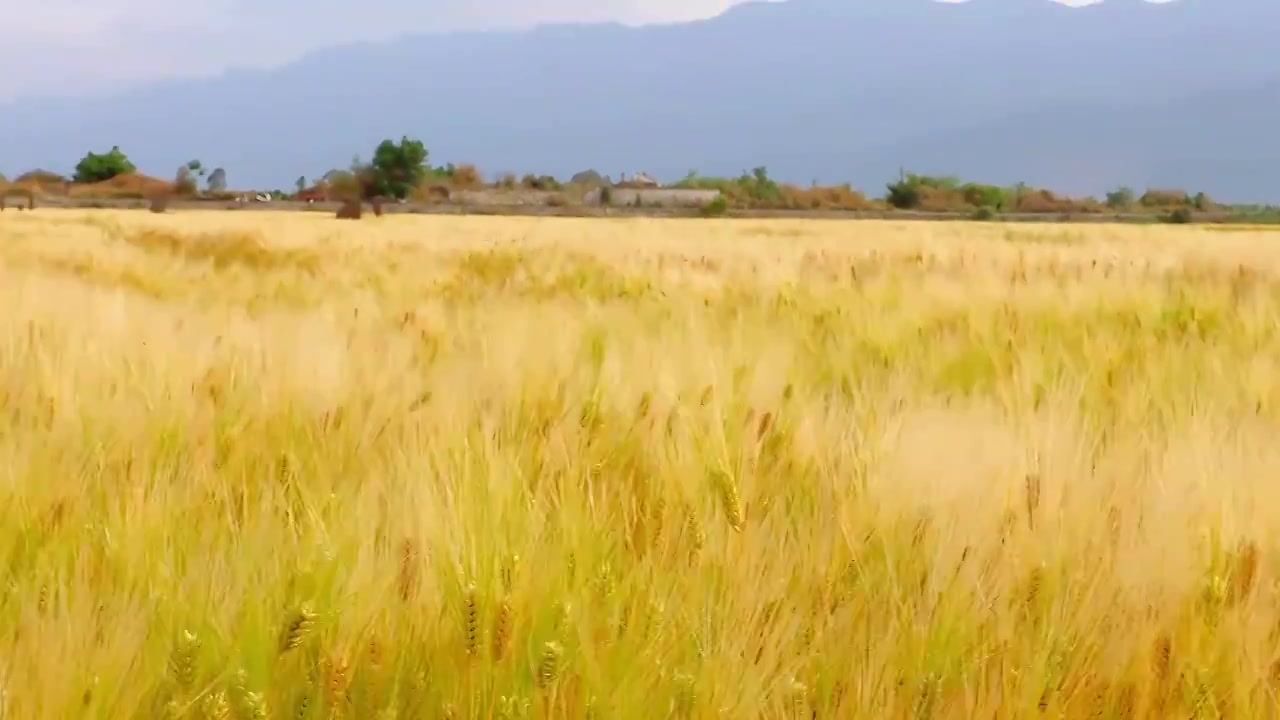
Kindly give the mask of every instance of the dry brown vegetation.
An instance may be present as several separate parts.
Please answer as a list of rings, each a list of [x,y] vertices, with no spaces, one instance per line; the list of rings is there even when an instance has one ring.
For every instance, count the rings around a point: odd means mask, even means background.
[[[783,204],[788,209],[811,210],[858,210],[881,209],[885,207],[883,203],[869,201],[862,193],[852,190],[848,185],[836,186],[817,186],[806,188],[789,185],[782,185]]]
[[[73,186],[70,194],[88,197],[118,197],[143,198],[174,193],[174,182],[136,173],[126,173],[101,182]]]
[[[361,219],[363,212],[362,203],[358,200],[347,200],[342,203],[336,214],[336,219],[357,220]]]
[[[397,217],[357,225],[310,214],[39,212],[0,215],[0,699],[2,718],[672,718],[1269,717],[1280,689],[1280,445],[1280,242],[1273,232],[1217,233],[1178,227]]]

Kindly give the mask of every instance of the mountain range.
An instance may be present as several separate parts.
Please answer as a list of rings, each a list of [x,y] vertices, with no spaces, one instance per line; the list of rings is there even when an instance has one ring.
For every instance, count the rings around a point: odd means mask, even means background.
[[[958,4],[922,0],[793,0],[743,4],[704,22],[634,27],[608,24],[544,26],[527,31],[412,35],[387,43],[336,47],[271,70],[232,70],[217,78],[166,82],[120,93],[81,98],[27,99],[0,105],[0,169],[11,173],[36,167],[66,171],[86,152],[120,145],[141,169],[160,175],[192,158],[227,169],[232,186],[287,187],[300,175],[314,177],[369,153],[380,139],[406,134],[425,140],[435,162],[473,162],[490,174],[507,171],[567,176],[589,167],[611,175],[642,170],[671,181],[695,169],[706,175],[733,174],[764,165],[774,178],[795,182],[847,182],[876,194],[902,170],[955,175],[995,183],[1025,182],[1072,194],[1098,194],[1117,186],[1182,188],[1237,202],[1280,202],[1280,66],[1275,59],[1280,3],[1273,0],[1110,0],[1077,9],[1044,0],[972,0]]]

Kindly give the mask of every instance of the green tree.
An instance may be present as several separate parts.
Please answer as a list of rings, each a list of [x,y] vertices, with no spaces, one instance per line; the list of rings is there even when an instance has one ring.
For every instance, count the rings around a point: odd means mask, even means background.
[[[885,200],[894,207],[900,209],[915,209],[921,204],[925,190],[944,191],[955,191],[961,188],[959,179],[953,176],[928,176],[911,173],[904,173],[897,182],[888,184]]]
[[[109,152],[104,154],[89,153],[76,165],[74,178],[76,182],[85,183],[92,183],[105,181],[122,174],[135,172],[136,168],[122,152],[118,146],[113,146]]]
[[[915,174],[907,174],[898,181],[887,185],[886,201],[895,208],[902,209],[913,209],[919,205],[921,200],[921,192],[925,179]]]
[[[1106,203],[1108,207],[1114,210],[1126,210],[1132,208],[1136,201],[1136,194],[1134,189],[1127,187],[1121,187],[1106,194]]]
[[[1008,193],[1004,188],[980,183],[967,183],[961,187],[966,204],[976,208],[990,208],[995,211],[1000,211],[1006,209],[1008,202]]]
[[[738,182],[741,187],[753,205],[765,207],[775,206],[782,200],[782,194],[780,186],[770,178],[766,167],[755,167],[750,173],[743,173]]]
[[[405,135],[398,144],[388,139],[377,146],[370,166],[372,191],[374,195],[404,199],[423,179],[429,171],[427,149],[421,141],[410,139]]]

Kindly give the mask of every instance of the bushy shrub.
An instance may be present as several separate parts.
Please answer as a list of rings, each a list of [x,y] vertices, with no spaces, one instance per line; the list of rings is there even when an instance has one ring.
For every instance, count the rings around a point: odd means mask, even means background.
[[[484,183],[483,177],[476,165],[464,164],[457,166],[450,180],[453,187],[460,189],[473,189],[482,186]]]
[[[1005,189],[997,186],[975,183],[968,183],[960,188],[965,203],[979,209],[986,208],[997,210],[1004,210],[1008,205],[1008,195]]]
[[[847,184],[835,186],[813,186],[805,188],[785,184],[780,186],[784,208],[806,210],[864,210],[869,208],[870,204],[864,195]]]
[[[887,185],[886,201],[895,208],[907,210],[918,209],[953,209],[956,204],[951,198],[955,198],[959,183],[954,177],[936,177],[907,173],[898,181]],[[949,207],[938,208],[941,204]],[[925,207],[926,203],[934,207]]]
[[[720,195],[715,198],[704,205],[701,210],[704,217],[722,217],[726,215],[728,211],[728,200],[724,195]]]
[[[561,183],[555,177],[547,175],[537,176],[531,174],[526,174],[521,180],[521,185],[525,188],[533,190],[546,191],[558,191],[562,189]]]
[[[997,214],[995,209],[990,206],[982,206],[973,210],[970,216],[974,221],[989,221],[994,220]]]
[[[1185,191],[1173,189],[1148,189],[1141,197],[1139,201],[1140,205],[1147,208],[1165,208],[1191,205],[1191,199]]]
[[[359,220],[362,216],[362,206],[360,200],[351,200],[349,199],[344,201],[336,214],[336,219]]]

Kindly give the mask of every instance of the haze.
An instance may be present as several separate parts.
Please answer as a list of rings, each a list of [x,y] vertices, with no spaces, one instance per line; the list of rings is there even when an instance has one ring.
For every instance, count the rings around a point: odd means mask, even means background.
[[[203,0],[197,3],[176,3],[165,0],[46,0],[25,5],[20,12],[6,13],[0,28],[0,67],[23,67],[22,73],[9,73],[0,88],[0,101],[22,97],[108,92],[150,81],[217,74],[231,67],[273,67],[319,49],[356,42],[384,40],[411,33],[522,28],[543,23],[608,21],[635,24],[688,21],[717,15],[741,0],[429,0],[369,0],[359,3],[336,0]]]
[[[293,60],[312,50],[355,42],[383,40],[406,33],[517,28],[541,23],[617,21],[632,24],[689,20],[715,15],[733,4],[733,0],[487,0],[370,0],[356,4],[342,0],[203,0],[197,3],[174,3],[167,0],[46,0],[25,6],[21,12],[6,12],[0,27],[0,66],[25,68],[23,73],[9,73],[0,88],[0,100],[30,95],[56,95],[107,91],[147,81],[177,77],[215,74],[231,67],[269,67]]]
[[[235,185],[277,188],[345,166],[386,138],[408,134],[426,141],[434,162],[474,163],[490,175],[507,171],[568,177],[590,167],[612,175],[643,170],[665,181],[678,180],[692,168],[711,175],[734,175],[761,165],[786,182],[848,183],[875,196],[903,169],[1008,184],[1023,182],[1065,193],[1097,195],[1120,185],[1185,188],[1236,202],[1271,202],[1280,197],[1280,147],[1272,140],[1280,119],[1280,75],[1273,58],[1280,6],[1275,0],[1186,0],[1158,5],[1136,0],[1108,0],[1089,9],[1067,9],[1046,0],[973,0],[962,7],[925,0],[790,0],[784,3],[557,0],[543,3],[437,1],[421,7],[403,0],[370,0],[357,13],[335,0],[216,0],[192,6],[151,0],[103,0],[91,6],[58,0],[9,16],[0,35],[0,61],[7,69],[0,128],[5,143],[0,172],[12,176],[36,167],[67,174],[87,151],[120,145],[143,172],[166,178],[192,157],[226,169]],[[493,32],[532,25],[546,25],[535,32]]]

